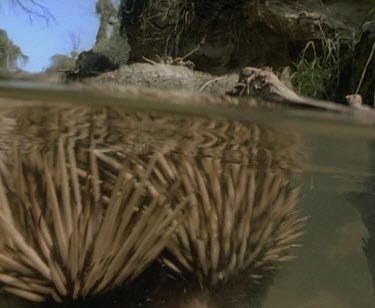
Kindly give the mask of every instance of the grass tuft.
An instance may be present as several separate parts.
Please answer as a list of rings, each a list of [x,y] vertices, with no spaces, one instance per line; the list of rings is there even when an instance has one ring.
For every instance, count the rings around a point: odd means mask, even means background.
[[[332,38],[327,38],[321,27],[322,36],[320,50],[315,41],[309,41],[301,52],[297,60],[292,67],[293,72],[291,80],[296,91],[299,95],[321,99],[332,99],[338,88],[340,83],[340,73],[342,62],[346,55],[343,51],[344,50],[352,51],[353,42],[353,38],[343,37],[340,33]]]

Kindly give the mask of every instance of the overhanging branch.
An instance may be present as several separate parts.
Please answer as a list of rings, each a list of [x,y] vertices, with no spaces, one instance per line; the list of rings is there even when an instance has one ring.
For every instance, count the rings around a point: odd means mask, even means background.
[[[54,16],[51,13],[49,9],[38,1],[36,0],[10,0],[10,1],[14,7],[18,7],[28,14],[31,21],[33,17],[41,18],[42,19],[47,23],[48,23],[55,20]]]

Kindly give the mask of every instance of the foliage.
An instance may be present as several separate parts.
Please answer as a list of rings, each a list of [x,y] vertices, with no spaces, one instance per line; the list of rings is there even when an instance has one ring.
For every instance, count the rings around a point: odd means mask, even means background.
[[[369,20],[375,20],[375,0],[370,0],[370,2],[373,6],[373,7],[370,11],[368,17],[369,15]]]
[[[373,8],[371,9],[370,10],[363,22],[364,23],[368,21],[375,21],[375,0],[371,0],[369,1],[372,6],[373,4]]]
[[[62,54],[56,54],[54,55],[50,58],[51,64],[46,70],[47,73],[54,73],[60,71],[60,70],[65,71],[70,71],[75,69],[77,58],[78,60],[80,41],[80,36],[73,32],[69,32],[69,37],[71,45],[71,50],[68,55]]]
[[[47,68],[46,72],[48,73],[57,72],[61,70],[74,70],[75,66],[76,59],[75,59],[71,56],[69,56],[61,54],[55,54],[50,58],[51,64],[49,68]]]
[[[9,38],[5,30],[0,29],[0,70],[5,70],[10,71],[18,69],[18,61],[27,61],[28,57],[22,51],[19,46],[15,45]]]
[[[129,58],[130,47],[126,38],[121,35],[118,25],[115,25],[112,30],[112,32],[108,38],[102,39],[94,46],[93,51],[107,57],[110,62],[116,65],[126,64]]]
[[[96,4],[96,13],[102,17],[104,16],[109,18],[110,17],[116,13],[115,7],[114,6],[111,0],[98,0]]]
[[[111,0],[98,0],[96,4],[96,13],[100,18],[100,24],[96,39],[97,44],[98,43],[102,40],[103,40],[107,39],[108,35],[108,29],[111,23],[113,17],[116,16],[117,11]]]
[[[118,8],[120,4],[119,1],[109,0],[98,0],[96,4],[96,12],[100,18],[100,24],[96,39],[96,42],[93,48],[94,52],[107,58],[112,64],[116,66],[127,63],[130,49],[127,39],[120,34],[120,23],[118,19]]]
[[[301,52],[297,60],[292,67],[292,83],[296,91],[299,95],[323,99],[331,99],[339,86],[340,80],[340,68],[344,58],[342,54],[343,47],[349,50],[352,50],[352,39],[345,38],[338,34],[332,38],[327,38],[322,31],[321,48],[320,50],[315,41],[309,41]]]

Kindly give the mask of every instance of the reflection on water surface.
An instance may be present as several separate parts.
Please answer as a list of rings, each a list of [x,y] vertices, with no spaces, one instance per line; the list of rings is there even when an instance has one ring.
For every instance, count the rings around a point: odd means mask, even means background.
[[[77,306],[154,307],[341,307],[342,303],[350,302],[349,307],[371,307],[374,302],[370,274],[366,263],[371,256],[362,252],[360,243],[367,233],[359,215],[343,193],[362,188],[363,174],[372,174],[366,163],[370,159],[368,137],[355,140],[355,146],[347,149],[344,160],[330,163],[332,152],[347,143],[345,139],[297,134],[291,130],[278,128],[277,122],[262,123],[222,117],[192,116],[132,110],[115,106],[91,106],[56,103],[1,109],[0,154],[0,279],[2,291],[0,298],[7,306],[16,304],[17,299],[9,297],[9,293],[28,299],[21,305],[37,305],[30,302],[47,302],[47,308],[54,302],[66,302],[68,306]],[[363,165],[356,170],[345,170],[346,160],[356,152]],[[338,176],[323,171],[325,164],[342,171]],[[333,147],[322,152],[321,145],[325,143]]]

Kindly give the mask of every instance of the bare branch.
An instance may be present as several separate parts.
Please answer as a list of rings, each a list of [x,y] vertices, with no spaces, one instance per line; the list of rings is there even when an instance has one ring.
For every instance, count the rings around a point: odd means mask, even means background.
[[[15,7],[18,7],[22,10],[29,15],[30,21],[32,21],[34,16],[35,17],[40,18],[44,20],[47,24],[50,22],[55,20],[54,16],[51,13],[48,8],[40,3],[39,1],[35,0],[9,0],[11,4]]]
[[[72,31],[69,32],[69,37],[71,45],[72,51],[73,51],[77,52],[81,44],[81,38],[79,32],[78,34]]]

